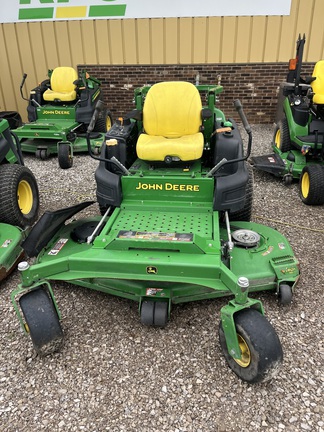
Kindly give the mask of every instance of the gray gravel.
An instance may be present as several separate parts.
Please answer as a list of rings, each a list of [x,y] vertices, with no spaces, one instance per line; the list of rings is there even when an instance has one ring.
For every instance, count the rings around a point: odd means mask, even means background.
[[[21,331],[10,300],[10,294],[20,280],[16,270],[0,287],[0,432],[45,431],[137,431],[200,432],[213,431],[324,431],[323,372],[324,353],[323,338],[323,274],[324,208],[304,206],[298,197],[297,183],[287,188],[280,180],[264,173],[255,172],[254,221],[272,226],[288,237],[300,262],[302,276],[298,284],[292,305],[280,308],[273,293],[255,293],[263,302],[267,317],[276,329],[282,343],[285,357],[283,366],[276,378],[269,383],[249,385],[239,380],[228,367],[222,355],[218,339],[219,311],[227,300],[223,299],[180,305],[173,308],[171,321],[165,329],[146,328],[140,324],[136,303],[63,283],[53,285],[62,316],[65,342],[61,352],[45,358],[36,357],[30,340]],[[42,162],[29,155],[25,161],[38,178],[41,195],[41,211],[58,208],[95,197],[94,173],[96,162],[84,155],[75,157],[74,166],[69,170],[59,170],[56,158]],[[253,127],[254,135],[253,155],[270,152],[271,126],[259,125]],[[95,205],[83,213],[96,213],[97,209]]]

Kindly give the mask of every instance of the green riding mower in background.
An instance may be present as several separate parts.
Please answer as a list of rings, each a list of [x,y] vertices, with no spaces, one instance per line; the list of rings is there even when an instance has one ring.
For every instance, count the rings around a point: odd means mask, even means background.
[[[4,279],[14,268],[23,255],[23,250],[21,247],[21,243],[26,236],[26,230],[33,225],[38,216],[39,200],[37,181],[32,173],[24,164],[18,138],[10,131],[9,125],[7,120],[3,118],[0,112],[0,280]]]
[[[28,101],[28,122],[14,131],[21,141],[21,147],[23,152],[35,153],[36,157],[44,160],[52,154],[57,154],[60,167],[66,169],[72,166],[74,152],[87,152],[86,131],[94,111],[95,106],[101,95],[101,84],[99,80],[90,76],[86,71],[82,71],[79,76],[75,69],[71,67],[59,67],[48,71],[48,79],[32,90],[28,99],[23,96],[23,87],[28,74],[24,74],[20,88],[21,96]],[[112,121],[111,113],[105,109],[98,119],[90,138],[93,151],[100,148],[105,132],[111,127]]]
[[[175,304],[180,303],[229,296],[228,304],[222,308],[219,330],[220,343],[228,364],[240,378],[248,382],[257,382],[270,379],[278,369],[283,357],[281,344],[275,330],[265,317],[261,301],[249,297],[249,293],[264,290],[274,291],[282,305],[292,301],[292,293],[299,275],[298,265],[288,241],[277,231],[250,221],[252,206],[253,182],[252,173],[246,161],[251,149],[252,134],[239,101],[235,103],[249,137],[246,155],[236,121],[226,119],[224,113],[214,105],[216,98],[222,90],[222,86],[196,85],[186,82],[164,82],[135,90],[136,109],[115,123],[106,134],[99,157],[92,153],[90,139],[88,144],[91,155],[100,162],[95,174],[101,216],[69,221],[77,213],[94,202],[85,202],[53,212],[45,212],[22,245],[26,253],[34,262],[23,261],[19,265],[22,282],[12,294],[12,300],[22,327],[30,336],[37,352],[45,355],[61,347],[63,336],[58,307],[49,281],[63,281],[138,302],[139,313],[142,325],[165,327]],[[89,136],[100,112],[99,101],[88,130]]]
[[[290,184],[295,179],[299,179],[299,193],[302,201],[309,205],[324,205],[324,60],[317,62],[315,66],[311,77],[301,78],[302,59],[305,42],[305,34],[302,39],[299,35],[297,43],[296,57],[289,62],[289,71],[287,77],[287,82],[282,83],[280,87],[282,92],[279,99],[279,113],[273,137],[273,146],[274,154],[253,157],[252,161],[255,168],[268,172],[283,178],[286,184]]]

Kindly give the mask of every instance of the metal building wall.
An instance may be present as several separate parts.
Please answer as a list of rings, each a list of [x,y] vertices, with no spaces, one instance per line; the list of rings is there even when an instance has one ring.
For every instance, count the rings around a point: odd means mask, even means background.
[[[9,110],[17,110],[24,116],[27,104],[20,98],[19,87],[23,72],[28,73],[27,84],[28,91],[45,78],[47,69],[61,65],[77,67],[78,64],[109,65],[199,64],[204,63],[226,64],[245,63],[272,63],[285,62],[294,55],[298,33],[306,33],[307,39],[304,62],[314,62],[324,56],[324,47],[322,17],[324,16],[324,0],[292,0],[291,15],[285,16],[182,18],[66,21],[5,24],[0,24],[0,111]]]

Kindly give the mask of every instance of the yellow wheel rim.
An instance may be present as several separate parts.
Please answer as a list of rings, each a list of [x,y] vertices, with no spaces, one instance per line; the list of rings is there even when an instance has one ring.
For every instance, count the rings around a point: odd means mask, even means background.
[[[278,129],[275,135],[275,145],[279,150],[280,148],[280,144],[281,136],[280,129]]]
[[[111,119],[110,116],[107,116],[106,121],[106,130],[109,131],[111,129],[112,125]]]
[[[303,197],[306,198],[307,198],[308,194],[309,194],[310,184],[309,174],[306,172],[305,172],[302,177],[301,182],[301,192]]]
[[[239,359],[234,359],[237,364],[242,367],[245,368],[249,366],[251,361],[251,354],[248,345],[243,337],[237,334],[239,346],[241,353],[241,358]]]
[[[17,192],[17,197],[18,205],[20,209],[23,214],[29,214],[32,208],[33,204],[33,195],[32,190],[30,184],[25,180],[23,180],[19,182]]]

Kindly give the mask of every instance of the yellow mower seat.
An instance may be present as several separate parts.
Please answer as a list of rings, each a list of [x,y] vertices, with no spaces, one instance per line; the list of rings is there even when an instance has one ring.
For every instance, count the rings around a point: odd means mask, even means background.
[[[58,67],[53,70],[50,80],[51,89],[46,90],[43,95],[44,101],[55,101],[68,102],[72,101],[76,99],[76,93],[75,86],[74,82],[78,79],[78,75],[75,69],[71,67]]]
[[[154,161],[164,161],[167,156],[175,157],[183,161],[189,161],[201,158],[203,151],[204,141],[204,137],[200,130],[202,119],[201,115],[202,105],[199,92],[193,84],[186,82],[161,82],[153,85],[148,92],[144,103],[143,112],[143,124],[144,132],[139,137],[136,148],[138,157],[143,160]]]
[[[311,82],[311,86],[314,93],[313,100],[314,104],[324,104],[324,60],[319,60],[315,65],[312,76],[317,78],[315,80]]]

